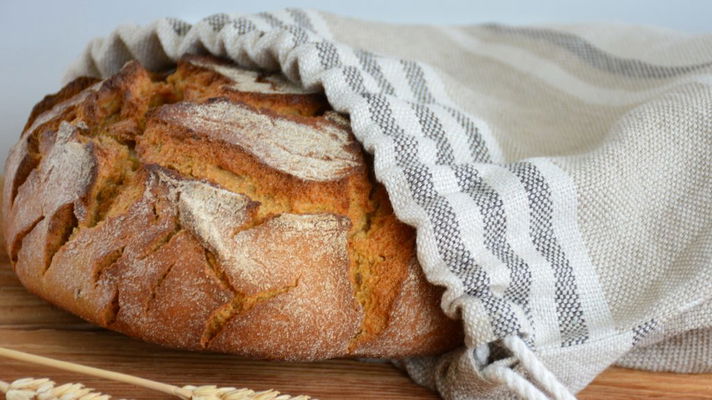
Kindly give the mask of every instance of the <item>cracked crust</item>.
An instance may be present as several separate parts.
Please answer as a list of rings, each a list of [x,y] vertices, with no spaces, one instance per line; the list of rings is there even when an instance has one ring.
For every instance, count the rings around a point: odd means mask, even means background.
[[[226,352],[266,359],[309,360],[339,357],[400,357],[441,353],[462,343],[460,324],[445,317],[439,307],[441,290],[427,283],[415,258],[415,231],[396,220],[384,188],[370,176],[369,160],[351,134],[348,120],[330,110],[322,94],[305,91],[280,77],[244,70],[211,57],[187,56],[168,74],[152,74],[133,61],[104,82],[81,78],[36,105],[21,136],[6,161],[2,204],[4,238],[16,273],[28,289],[51,302],[97,324],[148,341],[178,348]]]

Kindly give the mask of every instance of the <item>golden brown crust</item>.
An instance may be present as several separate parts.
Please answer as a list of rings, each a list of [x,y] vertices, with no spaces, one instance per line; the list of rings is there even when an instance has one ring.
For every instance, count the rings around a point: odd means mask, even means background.
[[[347,356],[398,357],[439,353],[462,343],[460,324],[445,317],[438,306],[441,290],[427,283],[415,259],[415,231],[396,220],[384,188],[369,176],[369,165],[344,118],[330,111],[324,97],[292,85],[278,77],[241,70],[225,62],[208,57],[189,56],[180,61],[175,72],[166,77],[153,75],[133,61],[107,81],[77,80],[35,107],[25,131],[6,162],[2,207],[6,247],[20,280],[34,293],[97,324],[146,340],[179,348],[228,352],[256,358],[308,360]]]
[[[97,83],[99,80],[95,78],[87,77],[80,77],[66,84],[60,91],[55,94],[46,96],[38,103],[34,107],[23,130],[23,132],[27,130],[34,124],[38,116],[51,110],[53,107],[74,97],[85,89]]]

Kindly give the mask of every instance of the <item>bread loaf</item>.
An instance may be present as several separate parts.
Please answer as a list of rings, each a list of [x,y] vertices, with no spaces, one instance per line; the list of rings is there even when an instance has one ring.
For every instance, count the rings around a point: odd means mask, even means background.
[[[462,342],[461,326],[440,312],[441,290],[427,283],[416,260],[414,230],[396,220],[384,188],[372,178],[368,159],[351,133],[348,118],[332,111],[322,93],[307,91],[275,75],[244,70],[222,60],[201,56],[186,56],[170,73],[150,73],[134,61],[105,81],[81,77],[36,105],[19,140],[6,161],[2,208],[7,251],[23,285],[41,297],[96,324],[148,341],[182,349],[219,351],[266,359],[311,360],[337,357],[399,357],[440,353]]]

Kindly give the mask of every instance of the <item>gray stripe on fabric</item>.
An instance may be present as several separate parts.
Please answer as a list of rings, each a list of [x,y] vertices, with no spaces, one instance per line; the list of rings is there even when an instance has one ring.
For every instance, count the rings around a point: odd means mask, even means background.
[[[454,163],[455,159],[452,147],[447,140],[445,131],[435,113],[426,106],[418,103],[409,103],[415,113],[420,123],[421,129],[426,137],[431,139],[436,142],[436,164],[443,165],[449,165]]]
[[[256,14],[256,15],[264,20],[271,26],[275,28],[281,28],[285,26],[285,24],[277,18],[270,13],[268,12],[261,12]]]
[[[317,33],[308,15],[304,11],[300,9],[289,8],[285,10],[292,16],[292,17],[299,26],[312,32]]]
[[[435,100],[427,86],[422,68],[416,63],[412,61],[401,60],[401,66],[402,65],[416,102],[428,104],[433,103]]]
[[[645,78],[662,79],[675,77],[693,72],[712,66],[712,62],[693,65],[679,66],[663,66],[651,64],[640,60],[618,57],[601,50],[582,38],[573,34],[548,29],[523,27],[513,27],[495,24],[489,24],[484,27],[499,34],[523,36],[534,39],[544,41],[565,49],[595,68],[609,72],[634,78]]]
[[[446,108],[460,125],[463,127],[466,133],[468,145],[472,157],[475,162],[490,163],[492,161],[484,141],[476,125],[472,120],[459,110],[447,106]]]
[[[171,26],[174,31],[177,35],[182,36],[186,35],[188,31],[192,28],[192,25],[184,21],[174,18],[165,18]]]
[[[294,41],[295,46],[302,44],[307,42],[309,38],[307,32],[302,28],[296,25],[292,24],[286,24],[282,21],[270,13],[266,12],[256,14],[260,17],[273,27],[283,29],[291,33],[292,33]]]
[[[506,239],[507,222],[503,202],[498,193],[483,181],[475,167],[470,164],[461,164],[452,168],[457,179],[459,189],[470,197],[478,207],[483,220],[485,247],[489,250],[509,269],[511,276],[511,281],[504,294],[504,298],[510,300],[522,308],[527,319],[533,325],[529,298],[531,291],[532,275],[529,267],[514,251]],[[426,105],[412,103],[411,107],[415,111],[424,135],[437,143],[436,164],[454,164],[454,156],[450,145],[445,138],[446,134],[438,118]],[[533,337],[528,337],[529,343],[533,347]]]
[[[418,145],[414,137],[404,135],[404,131],[396,122],[386,98],[382,95],[374,95],[367,92],[360,70],[354,67],[342,68],[346,81],[354,92],[362,94],[368,103],[371,118],[380,128],[383,133],[392,138],[396,147],[396,162],[401,169],[416,202],[426,213],[432,225],[437,248],[443,260],[462,281],[467,289],[466,293],[479,299],[487,311],[494,334],[501,338],[520,331],[521,327],[517,318],[510,306],[504,299],[495,296],[491,291],[489,278],[483,269],[475,261],[470,251],[466,249],[461,236],[455,213],[444,197],[435,190],[432,174],[427,167],[417,159]],[[317,44],[321,65],[327,68],[341,65],[336,49],[330,43],[322,42]]]
[[[583,309],[580,301],[576,279],[570,262],[560,245],[555,235],[553,227],[553,204],[550,187],[543,176],[535,166],[527,162],[518,162],[508,167],[521,181],[527,194],[531,217],[530,234],[533,243],[538,252],[547,260],[552,267],[555,280],[555,299],[557,315],[562,342],[562,348],[584,343],[589,339],[589,331],[583,316]]]
[[[649,334],[656,330],[659,326],[659,322],[655,319],[651,319],[637,326],[632,329],[633,335],[632,342],[632,346],[634,347],[641,343]]]
[[[468,144],[473,160],[477,162],[490,162],[491,159],[485,143],[475,123],[461,111],[451,107],[444,107],[455,119],[464,130],[466,134]],[[434,102],[434,98],[428,89],[422,68],[419,64],[411,61],[401,61],[410,88],[417,101],[424,103],[429,104]]]
[[[368,92],[363,81],[363,77],[357,67],[353,66],[342,66],[342,72],[346,79],[350,84],[351,90],[363,96],[369,95]]]
[[[521,331],[521,326],[509,303],[491,293],[491,280],[481,266],[476,263],[472,254],[466,247],[461,238],[461,233],[455,212],[445,198],[438,193],[434,186],[432,174],[426,165],[419,162],[417,154],[418,144],[414,137],[406,135],[396,123],[387,101],[382,95],[366,96],[372,120],[380,127],[383,133],[393,139],[396,161],[404,176],[415,201],[426,213],[431,224],[439,254],[451,271],[461,279],[468,295],[480,299],[490,318],[494,334],[501,338]]]
[[[470,164],[460,164],[453,168],[458,184],[459,189],[473,200],[480,210],[484,227],[484,241],[486,248],[492,252],[510,271],[511,278],[509,286],[505,289],[504,298],[510,300],[521,307],[529,321],[533,325],[529,300],[531,292],[532,276],[530,267],[513,249],[507,241],[507,217],[505,213],[503,202],[499,194],[484,181],[475,167]]]
[[[223,13],[219,13],[206,17],[204,20],[210,25],[214,32],[219,32],[231,19],[227,14]]]
[[[325,70],[339,66],[341,64],[338,53],[335,47],[331,42],[326,41],[322,41],[315,44],[320,62],[322,66]]]
[[[240,34],[245,34],[256,30],[256,27],[253,22],[245,18],[240,17],[233,20],[232,23],[234,29]]]
[[[391,95],[395,95],[395,90],[383,73],[374,55],[370,52],[359,49],[354,51],[362,69],[372,76],[377,83],[380,89],[382,94]]]

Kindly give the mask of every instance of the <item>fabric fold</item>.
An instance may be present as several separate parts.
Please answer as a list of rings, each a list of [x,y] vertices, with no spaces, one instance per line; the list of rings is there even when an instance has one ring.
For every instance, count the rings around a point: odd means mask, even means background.
[[[437,390],[446,399],[495,398],[568,398],[614,362],[641,368],[666,369],[701,372],[712,370],[710,353],[709,322],[712,318],[712,161],[712,37],[691,39],[636,27],[618,27],[615,35],[604,35],[594,43],[588,38],[607,26],[549,27],[509,27],[494,25],[457,27],[401,26],[355,20],[309,10],[289,9],[253,15],[215,14],[192,25],[176,19],[162,19],[144,27],[122,26],[105,39],[95,39],[68,71],[65,80],[85,75],[103,77],[116,73],[127,60],[136,59],[151,69],[167,68],[185,53],[206,53],[230,59],[245,67],[278,70],[305,87],[323,89],[333,108],[350,115],[354,135],[374,157],[375,175],[386,186],[397,217],[416,228],[418,257],[429,282],[446,287],[441,306],[449,316],[463,319],[466,346],[443,356],[397,361],[417,382]],[[648,34],[657,39],[638,60],[639,48],[625,52],[628,40]]]

